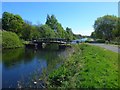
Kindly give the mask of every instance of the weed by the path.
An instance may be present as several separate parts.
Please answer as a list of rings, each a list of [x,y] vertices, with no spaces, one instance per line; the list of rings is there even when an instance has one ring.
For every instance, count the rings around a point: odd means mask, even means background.
[[[85,44],[80,44],[82,45],[75,45],[74,47],[75,49],[75,53],[68,58],[68,60],[66,60],[62,66],[49,75],[49,86],[47,87],[53,87],[76,88],[118,88],[118,54],[102,48],[95,46],[93,46]]]

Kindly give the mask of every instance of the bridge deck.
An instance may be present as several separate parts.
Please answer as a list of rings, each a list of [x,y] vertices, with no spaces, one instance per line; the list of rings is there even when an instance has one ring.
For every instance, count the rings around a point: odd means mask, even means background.
[[[61,44],[65,44],[69,41],[67,39],[55,38],[42,38],[40,39],[31,41],[34,43],[56,43]]]

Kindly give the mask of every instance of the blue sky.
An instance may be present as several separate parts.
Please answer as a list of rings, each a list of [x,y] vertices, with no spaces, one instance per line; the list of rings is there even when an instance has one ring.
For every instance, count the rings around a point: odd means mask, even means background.
[[[54,14],[59,22],[61,23],[64,28],[68,27],[72,28],[72,30],[75,34],[90,35],[93,30],[94,32],[93,26],[94,22],[97,18],[108,14],[110,15],[114,15],[118,16],[118,3],[116,2],[82,2],[63,2],[44,2],[35,2],[37,3],[29,2],[19,2],[15,3],[11,2],[7,3],[3,2],[5,3],[2,3],[2,12],[6,11],[15,14],[19,14],[23,19],[31,21],[34,24],[43,24],[45,23],[47,14]]]

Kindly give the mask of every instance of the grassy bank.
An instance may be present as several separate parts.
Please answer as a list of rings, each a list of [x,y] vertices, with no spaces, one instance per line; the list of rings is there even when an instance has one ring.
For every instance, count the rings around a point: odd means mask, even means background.
[[[12,33],[14,32],[2,31],[2,47],[5,48],[13,48],[22,47],[23,46],[22,42],[17,35],[18,34]]]
[[[85,44],[80,44],[82,45],[75,45],[74,47],[75,51],[65,62],[62,66],[49,75],[48,83],[48,87],[57,87],[74,88],[118,88],[118,54],[104,49],[96,46],[93,46]]]

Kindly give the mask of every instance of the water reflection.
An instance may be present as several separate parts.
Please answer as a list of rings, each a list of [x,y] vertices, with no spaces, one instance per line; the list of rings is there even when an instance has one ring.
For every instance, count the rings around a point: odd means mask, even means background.
[[[9,68],[15,65],[17,65],[18,62],[18,65],[21,61],[22,63],[24,53],[25,53],[23,48],[18,48],[20,49],[14,49],[10,50],[12,49],[7,50],[3,50],[2,55],[3,59],[2,57],[3,61],[3,65],[7,68]]]
[[[17,87],[17,82],[21,80],[24,81],[26,82],[24,83],[27,83],[30,77],[30,75],[31,75],[37,70],[39,73],[40,74],[42,73],[43,69],[45,69],[50,72],[53,70],[62,63],[64,58],[65,52],[66,51],[53,51],[37,50],[37,51],[33,49],[32,49],[18,48],[20,49],[4,50],[3,51],[2,58],[3,56],[2,65],[2,77],[3,75],[2,79],[3,83],[2,84],[3,88],[7,88],[12,87],[12,88]]]

